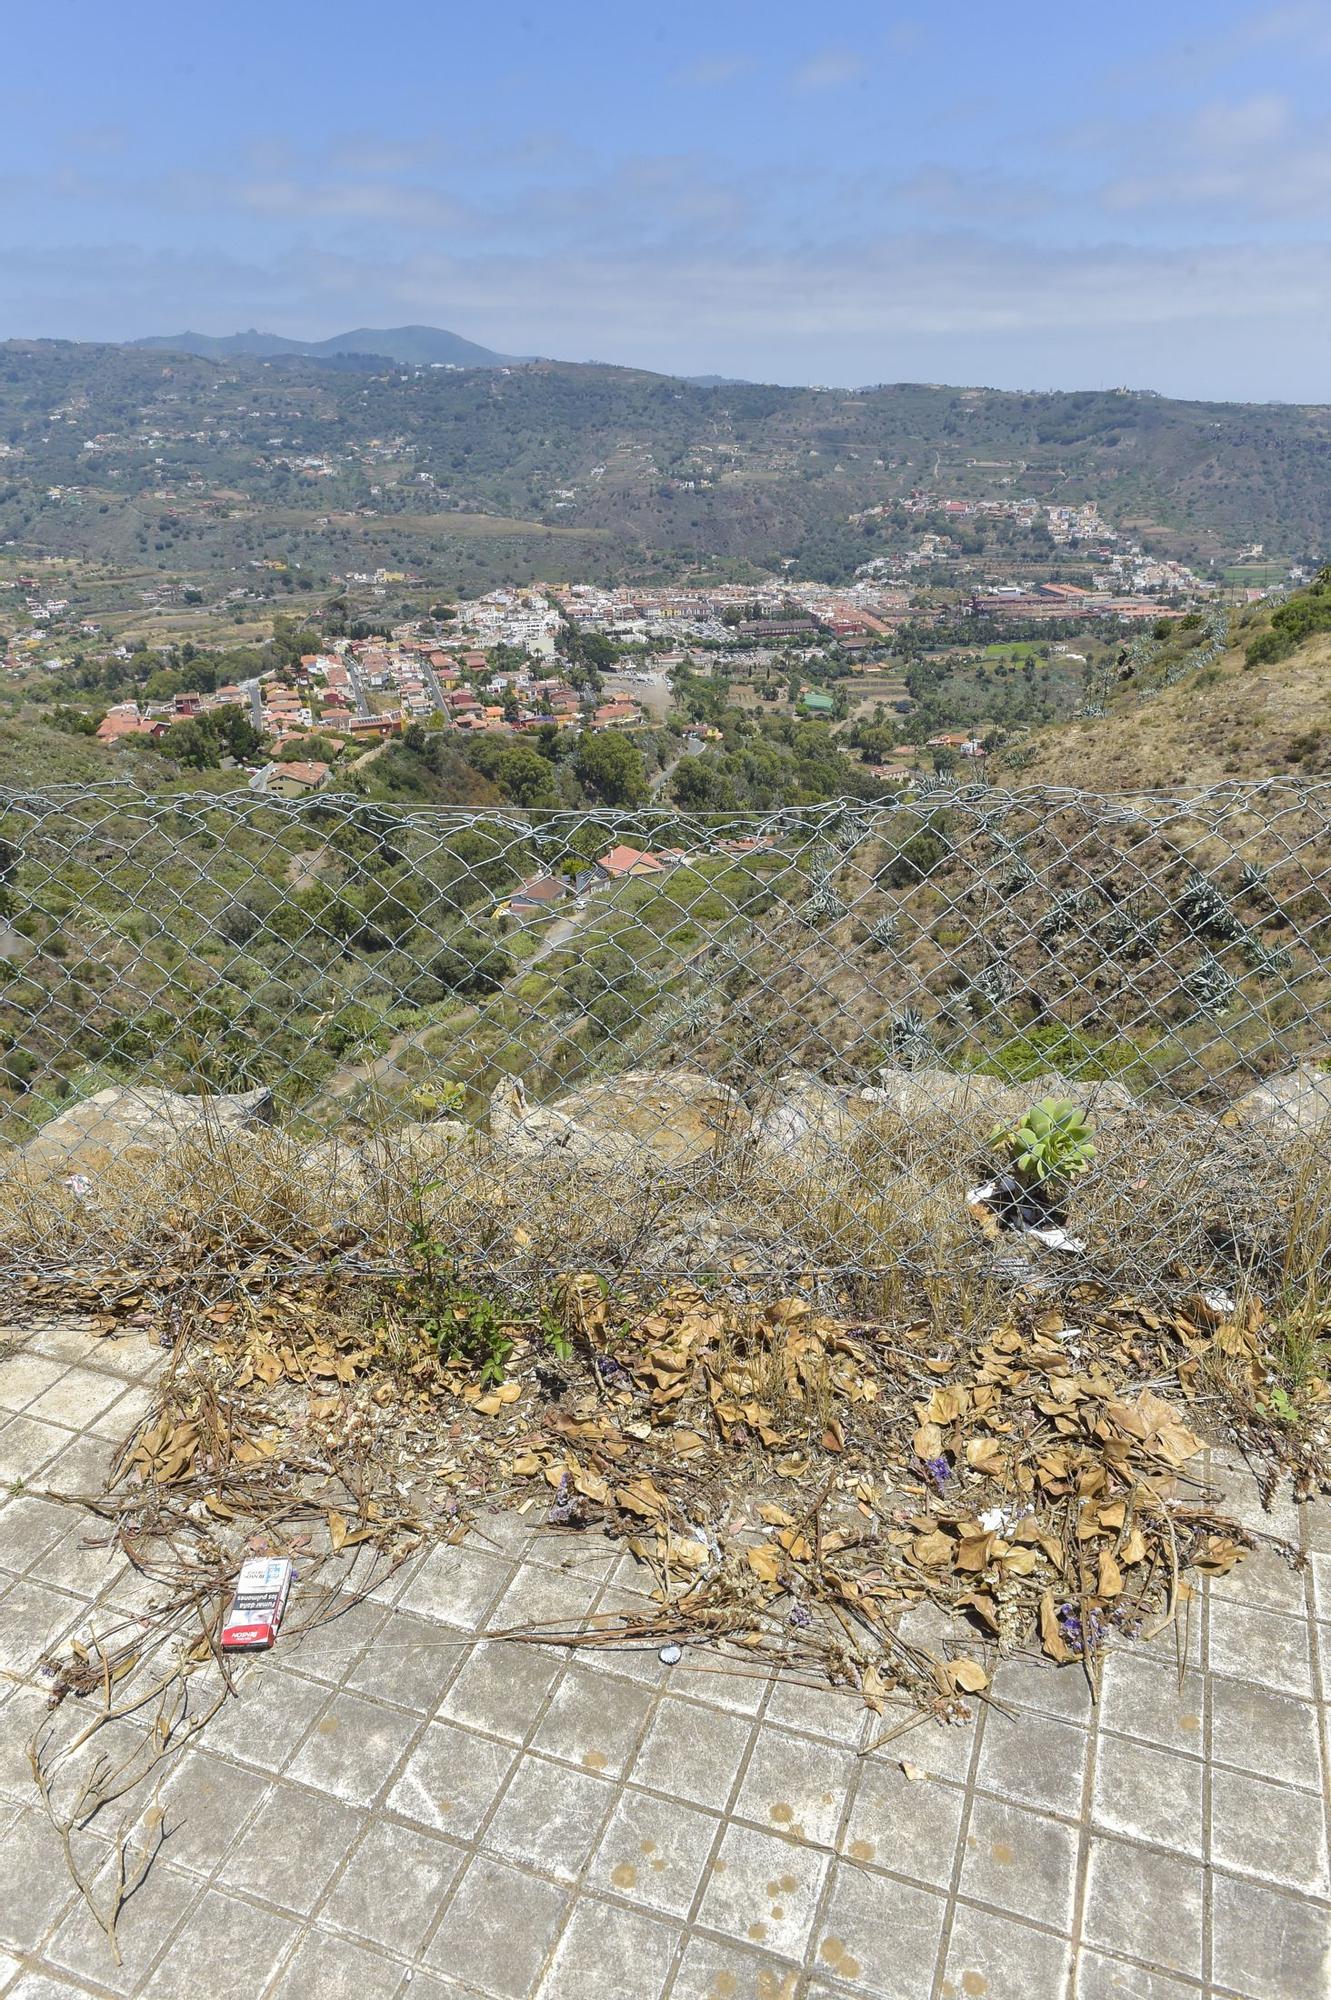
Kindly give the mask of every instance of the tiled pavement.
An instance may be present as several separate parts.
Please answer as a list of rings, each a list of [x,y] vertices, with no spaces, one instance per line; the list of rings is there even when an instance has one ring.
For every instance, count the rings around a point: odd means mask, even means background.
[[[919,1727],[885,1749],[862,1753],[884,1726],[845,1697],[716,1668],[705,1653],[666,1668],[654,1653],[567,1655],[484,1636],[524,1620],[619,1608],[637,1588],[631,1562],[605,1541],[540,1538],[511,1516],[492,1521],[464,1547],[436,1549],[330,1625],[247,1666],[240,1694],[183,1754],[164,1790],[166,1844],[121,1921],[121,1968],[80,1905],[36,1799],[23,1748],[42,1702],[20,1679],[0,1681],[0,1993],[10,2000],[48,2000],[72,1992],[182,2000],[388,2000],[574,2000],[1151,2000],[1312,2000],[1331,1991],[1325,1730],[1331,1687],[1331,1508],[1260,1514],[1253,1482],[1237,1470],[1223,1479],[1236,1512],[1304,1541],[1312,1560],[1300,1573],[1265,1555],[1212,1586],[1192,1612],[1191,1665],[1182,1689],[1167,1648],[1115,1650],[1096,1711],[1075,1671],[1009,1661],[996,1689],[1016,1713],[982,1712],[974,1728]],[[94,1342],[73,1328],[33,1328],[0,1361],[0,1480],[85,1491],[143,1403],[155,1355],[142,1339]],[[22,1492],[0,1507],[0,1666],[21,1677],[38,1650],[130,1591],[125,1572],[89,1540],[85,1516]]]

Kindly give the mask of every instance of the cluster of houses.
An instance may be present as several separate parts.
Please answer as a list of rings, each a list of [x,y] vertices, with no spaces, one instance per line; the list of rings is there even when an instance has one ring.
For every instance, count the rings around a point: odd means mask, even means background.
[[[568,874],[544,874],[532,877],[495,906],[493,917],[525,922],[546,914],[566,903],[579,908],[585,895],[626,882],[660,877],[694,858],[686,850],[668,846],[653,851],[618,842],[594,861]],[[718,840],[708,852],[745,860],[776,846],[775,836],[767,835]]]

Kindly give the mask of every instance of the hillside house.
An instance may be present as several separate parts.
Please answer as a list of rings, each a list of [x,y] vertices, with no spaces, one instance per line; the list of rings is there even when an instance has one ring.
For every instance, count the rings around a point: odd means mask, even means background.
[[[327,763],[319,760],[295,761],[276,765],[268,788],[280,796],[300,796],[320,789],[328,780],[331,768]]]
[[[511,916],[520,920],[550,911],[574,895],[573,884],[559,876],[547,875],[528,880],[510,897],[508,906]]]
[[[659,855],[621,844],[613,847],[598,859],[595,865],[598,877],[606,883],[657,875],[665,871],[665,863]]]

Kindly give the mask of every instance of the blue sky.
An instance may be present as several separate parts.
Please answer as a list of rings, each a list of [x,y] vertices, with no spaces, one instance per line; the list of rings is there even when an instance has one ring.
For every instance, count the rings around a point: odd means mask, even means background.
[[[433,323],[504,350],[786,381],[930,380],[1038,388],[1126,384],[1206,397],[1331,401],[1331,4],[1253,5],[1247,0],[1120,0],[1111,8],[956,0],[949,6],[680,0],[667,7],[551,0],[501,9],[409,0],[376,9],[361,0],[234,0],[226,9],[69,0],[10,12],[0,142],[0,335],[116,339],[186,328],[322,336],[359,324]]]

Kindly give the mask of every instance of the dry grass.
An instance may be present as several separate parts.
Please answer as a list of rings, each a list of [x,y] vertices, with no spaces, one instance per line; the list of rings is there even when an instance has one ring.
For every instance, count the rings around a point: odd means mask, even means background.
[[[1080,1281],[1175,1298],[1206,1284],[1260,1295],[1288,1328],[1324,1323],[1331,1286],[1331,1188],[1313,1145],[1261,1142],[1185,1112],[1105,1111],[1096,1116],[1096,1170],[1070,1193],[1066,1221],[1085,1254],[1053,1251],[968,1206],[967,1192],[994,1170],[987,1135],[1001,1104],[995,1095],[899,1115],[863,1104],[818,1143],[778,1150],[733,1133],[714,1153],[671,1167],[628,1142],[607,1142],[604,1154],[514,1158],[478,1132],[454,1143],[428,1125],[306,1148],[279,1130],[207,1135],[170,1153],[109,1163],[86,1194],[21,1167],[0,1178],[0,1282],[16,1288],[28,1274],[123,1272],[148,1288],[176,1282],[260,1284],[284,1272],[338,1265],[387,1275],[410,1266],[414,1242],[502,1289],[535,1290],[557,1272],[596,1270],[616,1282],[691,1278],[714,1290],[755,1295],[777,1288],[830,1289],[885,1317],[991,1324],[999,1295],[1033,1282],[1059,1289]],[[1019,1110],[1031,1087],[1005,1093]]]

